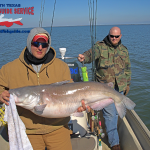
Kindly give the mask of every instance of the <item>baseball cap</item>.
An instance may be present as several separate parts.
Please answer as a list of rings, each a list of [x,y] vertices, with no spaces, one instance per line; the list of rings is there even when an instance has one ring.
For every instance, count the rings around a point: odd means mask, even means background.
[[[43,38],[47,43],[48,39],[48,36],[46,34],[42,33],[43,34],[39,34],[35,35],[32,41],[34,42],[41,38]]]

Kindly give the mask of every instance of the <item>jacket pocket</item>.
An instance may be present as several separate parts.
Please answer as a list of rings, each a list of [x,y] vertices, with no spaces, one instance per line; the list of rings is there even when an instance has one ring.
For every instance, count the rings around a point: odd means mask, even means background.
[[[105,51],[101,53],[101,56],[99,62],[99,69],[108,69],[109,62],[108,59],[108,53],[109,52]]]
[[[120,68],[124,69],[125,67],[125,61],[126,57],[123,55],[119,55],[119,64]]]

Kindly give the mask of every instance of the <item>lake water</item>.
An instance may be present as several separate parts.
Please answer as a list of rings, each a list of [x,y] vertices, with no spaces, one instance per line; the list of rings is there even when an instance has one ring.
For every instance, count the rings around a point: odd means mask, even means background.
[[[128,97],[132,99],[136,104],[135,110],[150,131],[150,114],[149,116],[150,110],[150,25],[117,25],[121,28],[122,34],[122,42],[128,49],[131,62],[132,78],[131,82],[130,91]],[[51,37],[52,35],[52,47],[54,47],[57,53],[57,57],[60,57],[59,48],[64,46],[67,50],[65,57],[77,57],[79,53],[82,53],[87,50],[91,47],[91,35],[89,26],[75,26],[73,27],[53,27]],[[20,54],[23,49],[26,45],[26,40],[29,33],[11,33],[13,34],[5,33],[0,33],[0,67],[5,64],[17,58]],[[96,40],[102,40],[109,33],[109,29],[114,26],[109,25],[105,26],[96,26]],[[88,71],[89,79],[91,79],[91,70],[92,64],[87,65]],[[25,29],[17,29],[20,30],[30,30],[30,27]],[[51,29],[47,27],[46,29],[49,33]],[[82,64],[78,63],[81,68]]]

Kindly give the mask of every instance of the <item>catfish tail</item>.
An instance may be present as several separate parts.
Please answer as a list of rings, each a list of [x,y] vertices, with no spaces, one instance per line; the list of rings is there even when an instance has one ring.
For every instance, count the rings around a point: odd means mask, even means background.
[[[127,97],[125,96],[123,96],[123,98],[121,102],[119,103],[115,103],[116,108],[118,113],[121,118],[123,118],[124,117],[126,113],[126,109],[132,110],[132,108],[133,110],[136,105],[134,102]]]

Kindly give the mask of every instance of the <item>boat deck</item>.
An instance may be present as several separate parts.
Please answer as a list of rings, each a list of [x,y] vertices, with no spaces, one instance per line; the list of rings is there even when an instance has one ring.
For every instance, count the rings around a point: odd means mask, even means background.
[[[127,111],[126,117],[125,117],[122,119],[119,118],[118,123],[118,130],[120,141],[120,145],[122,150],[146,150],[150,149],[150,131],[149,131],[141,120],[134,111]],[[77,137],[79,138],[75,137],[71,139],[73,150],[97,150],[97,146],[96,142],[97,140],[97,136],[90,136],[86,135],[86,137],[81,137],[83,138]],[[0,149],[5,150],[9,150],[9,145],[7,131],[4,125],[3,127],[0,127]],[[105,137],[101,139],[102,141],[102,150],[110,150],[109,143],[108,145],[107,134]],[[102,123],[102,127],[104,130],[104,134],[105,132],[105,130],[104,123]],[[95,147],[94,149],[91,147]]]
[[[97,140],[96,135],[95,137],[91,137],[89,138],[85,137],[79,138],[75,138],[71,139],[72,147],[73,149],[71,150],[97,150],[97,146],[95,140]],[[109,145],[107,139],[107,137],[106,137],[102,139],[102,150],[111,150],[109,146],[107,145]]]

